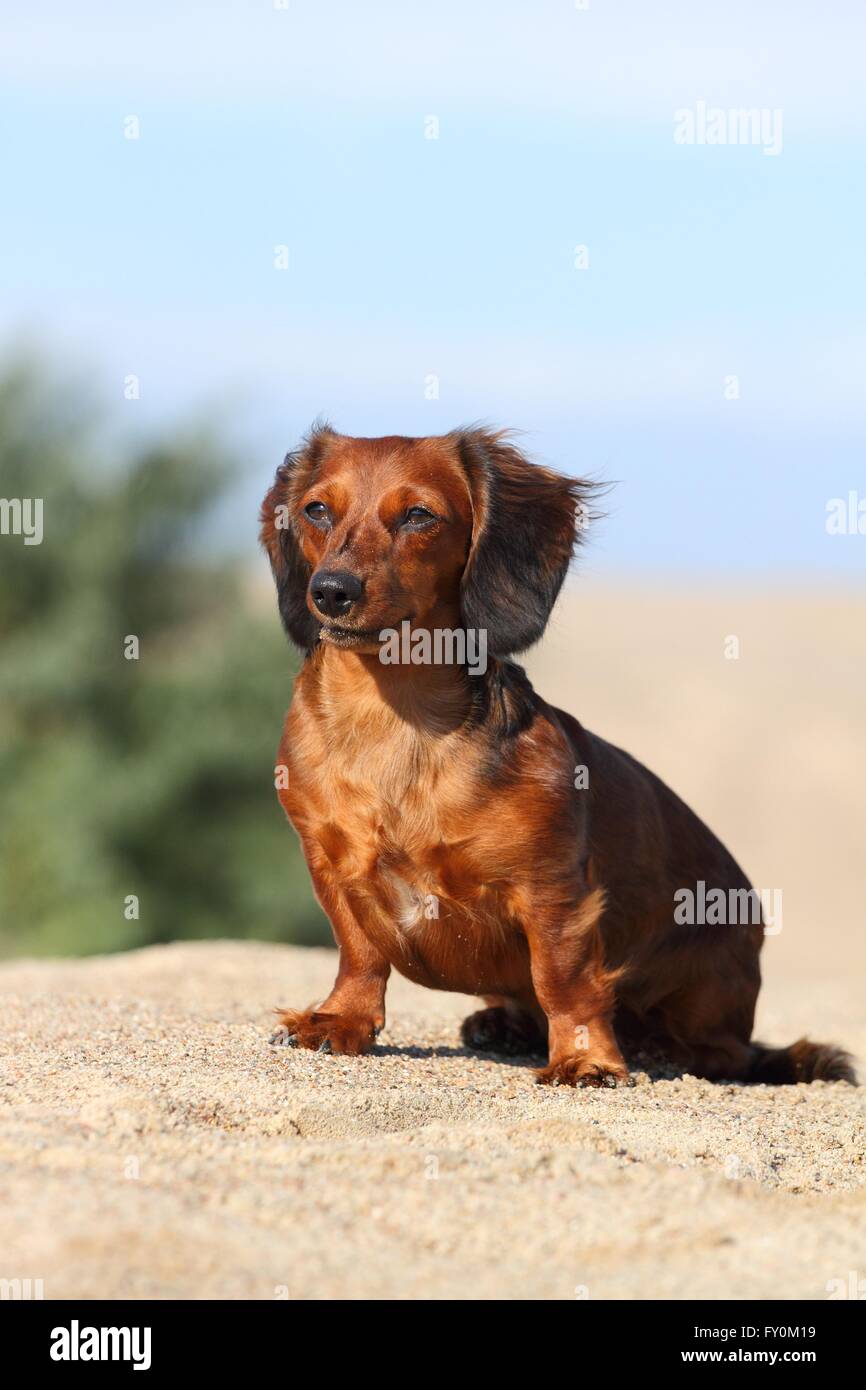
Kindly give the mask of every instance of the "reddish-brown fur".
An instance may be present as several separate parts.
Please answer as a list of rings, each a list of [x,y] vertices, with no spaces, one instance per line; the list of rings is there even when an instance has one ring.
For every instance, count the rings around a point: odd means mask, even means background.
[[[677,796],[643,766],[534,694],[522,671],[506,658],[540,637],[588,511],[592,487],[530,464],[501,434],[475,429],[435,438],[353,439],[321,428],[283,464],[262,508],[262,539],[271,560],[286,630],[308,653],[295,687],[278,756],[289,776],[279,798],[302,843],[317,897],[331,920],[340,953],[334,990],[318,1008],[284,1013],[282,1034],[295,1045],[352,1054],[370,1049],[385,1021],[385,987],[391,968],[428,987],[481,995],[488,1007],[465,1020],[462,1037],[471,1046],[522,1053],[547,1048],[541,1082],[592,1085],[625,1083],[629,1075],[620,1047],[654,1047],[701,1076],[781,1081],[853,1078],[845,1053],[803,1041],[783,1050],[751,1042],[763,931],[761,925],[681,926],[674,921],[674,893],[702,881],[720,889],[748,889],[749,883],[726,849]],[[484,628],[492,655],[484,677],[453,665],[383,665],[378,634],[409,617],[413,629]],[[336,568],[362,579],[365,591],[341,625],[321,617],[310,595],[310,577]],[[435,516],[418,529],[406,513],[420,505]],[[307,518],[311,502],[327,508],[327,524]],[[575,788],[575,770],[588,769],[588,788]]]

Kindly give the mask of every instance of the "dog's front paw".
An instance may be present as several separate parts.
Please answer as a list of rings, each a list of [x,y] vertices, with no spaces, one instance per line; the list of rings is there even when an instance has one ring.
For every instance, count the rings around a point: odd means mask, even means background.
[[[334,1014],[313,1010],[309,1011],[278,1011],[279,1023],[269,1040],[271,1045],[308,1049],[326,1053],[357,1055],[371,1050],[380,1029],[373,1019],[343,1014]]]
[[[624,1066],[606,1061],[593,1060],[588,1057],[568,1056],[551,1063],[536,1073],[538,1083],[548,1085],[565,1085],[575,1087],[607,1087],[628,1086],[632,1084],[629,1072]]]

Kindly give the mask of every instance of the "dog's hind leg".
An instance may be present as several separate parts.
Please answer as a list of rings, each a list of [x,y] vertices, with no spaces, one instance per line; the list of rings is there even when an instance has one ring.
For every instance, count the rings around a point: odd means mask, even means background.
[[[461,1027],[461,1039],[466,1046],[473,1050],[511,1056],[523,1056],[544,1055],[547,1046],[546,1021],[541,1010],[537,1010],[537,1015],[516,1001],[499,996],[483,996],[488,1007],[467,1017]]]

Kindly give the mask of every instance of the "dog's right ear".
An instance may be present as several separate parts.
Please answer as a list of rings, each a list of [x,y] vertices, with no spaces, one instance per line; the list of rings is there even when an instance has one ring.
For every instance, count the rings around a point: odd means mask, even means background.
[[[297,500],[309,485],[333,432],[328,426],[315,426],[299,450],[288,454],[277,470],[275,481],[263,500],[260,515],[260,540],[268,555],[277,590],[279,611],[285,630],[293,643],[308,653],[318,642],[320,626],[307,607],[306,596],[312,569],[303,554],[295,520]]]

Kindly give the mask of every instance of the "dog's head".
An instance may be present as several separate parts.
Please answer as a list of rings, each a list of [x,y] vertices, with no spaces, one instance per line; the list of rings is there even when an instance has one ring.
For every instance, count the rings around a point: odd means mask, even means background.
[[[261,536],[274,572],[283,624],[293,642],[309,651],[319,642],[366,652],[379,650],[379,633],[409,620],[413,628],[460,627],[486,633],[487,650],[498,657],[520,652],[540,639],[585,524],[596,485],[567,478],[527,461],[502,432],[474,428],[428,438],[387,437],[371,439],[342,436],[323,425],[315,428],[298,451],[287,456],[261,508]]]

